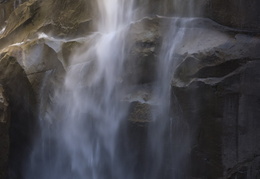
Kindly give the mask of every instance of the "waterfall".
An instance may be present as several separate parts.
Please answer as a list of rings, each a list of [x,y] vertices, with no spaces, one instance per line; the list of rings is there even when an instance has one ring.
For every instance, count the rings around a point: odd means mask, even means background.
[[[177,17],[170,20],[170,26],[163,39],[161,49],[158,57],[157,72],[157,76],[155,84],[153,88],[153,96],[155,103],[152,112],[152,120],[153,120],[148,129],[148,140],[147,140],[149,148],[148,158],[154,158],[146,168],[154,168],[146,178],[151,178],[155,179],[163,177],[168,178],[182,179],[186,177],[188,167],[186,162],[190,147],[189,134],[188,125],[181,118],[181,110],[179,107],[175,97],[171,90],[171,83],[178,59],[176,52],[180,47],[183,38],[186,32],[185,25],[189,20],[181,17]]]
[[[80,179],[87,178],[99,179],[104,178],[121,178],[121,172],[116,170],[120,166],[115,159],[116,151],[115,146],[115,142],[117,135],[117,130],[121,120],[126,116],[127,106],[121,101],[124,88],[121,78],[122,74],[122,68],[126,51],[126,37],[128,29],[132,20],[132,7],[133,5],[131,0],[97,0],[93,7],[97,9],[96,32],[88,37],[85,43],[87,47],[89,42],[92,46],[80,53],[75,53],[71,60],[66,72],[62,86],[56,88],[52,97],[53,104],[46,111],[41,113],[42,117],[42,138],[43,142],[38,146],[33,154],[33,159],[30,164],[31,167],[28,178],[48,179],[55,179],[60,178],[67,179],[76,178]]]
[[[155,179],[162,178],[169,178],[180,179],[189,178],[189,157],[191,146],[191,139],[189,125],[183,118],[182,110],[180,107],[176,97],[171,88],[172,81],[177,67],[180,62],[181,58],[179,53],[181,48],[188,42],[184,41],[188,39],[190,40],[196,37],[192,23],[196,18],[193,17],[200,15],[202,10],[199,2],[175,0],[176,1],[171,1],[172,5],[172,17],[168,17],[167,21],[163,24],[166,27],[163,31],[164,33],[158,57],[157,72],[155,83],[153,86],[153,96],[155,103],[152,112],[152,122],[148,128],[148,135],[147,144],[148,148],[146,160],[150,161],[147,166],[149,172],[145,178]],[[196,33],[198,33],[199,29],[196,29]],[[153,158],[153,161],[148,159]],[[149,170],[151,167],[154,170]]]
[[[133,0],[97,0],[92,4],[95,11],[94,25],[95,31],[86,38],[83,47],[74,53],[70,60],[63,78],[60,83],[56,85],[53,93],[49,96],[44,95],[49,83],[43,83],[41,107],[39,113],[41,134],[36,143],[29,162],[26,178],[31,179],[118,179],[152,179],[167,178],[181,179],[185,178],[187,170],[185,169],[190,146],[188,125],[181,120],[180,114],[174,114],[171,108],[178,108],[178,101],[172,104],[171,99],[175,98],[171,91],[171,82],[178,59],[175,55],[186,33],[185,26],[192,20],[188,18],[182,16],[193,16],[191,12],[192,4],[185,6],[179,1],[173,1],[174,9],[182,7],[175,13],[179,16],[170,19],[170,27],[164,33],[157,61],[157,76],[153,85],[153,99],[152,118],[147,130],[145,148],[143,152],[145,162],[140,160],[128,149],[129,141],[122,142],[122,125],[127,125],[126,119],[129,111],[129,104],[123,100],[130,86],[122,78],[124,71],[124,62],[128,55],[128,39],[129,29],[135,18]],[[142,164],[141,169],[133,169]],[[188,13],[183,13],[181,9],[185,9]]]

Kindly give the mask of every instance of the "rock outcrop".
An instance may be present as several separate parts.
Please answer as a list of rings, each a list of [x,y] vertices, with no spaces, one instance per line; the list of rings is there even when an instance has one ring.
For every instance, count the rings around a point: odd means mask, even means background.
[[[10,178],[22,178],[22,173],[24,165],[24,161],[28,155],[31,150],[32,144],[32,139],[37,135],[36,131],[36,108],[35,97],[32,90],[31,86],[24,72],[24,71],[14,57],[9,56],[6,54],[2,54],[0,61],[0,82],[2,91],[2,95],[1,118],[1,127],[6,133],[1,134],[1,138],[3,134],[4,136],[0,139],[2,144],[2,138],[4,143],[3,148],[1,147],[1,154],[8,154],[8,158],[9,160],[8,164],[9,168],[6,172]],[[6,160],[0,160],[5,162],[5,169],[6,167]]]
[[[197,9],[189,14],[186,6],[179,8],[161,7],[162,1],[156,0],[151,1],[141,0],[136,5],[148,5],[144,12],[137,8],[138,17],[144,15],[148,16],[130,24],[130,28],[128,49],[129,55],[125,61],[124,68],[125,72],[122,81],[131,85],[128,95],[121,99],[130,105],[128,120],[121,128],[123,139],[131,142],[130,148],[125,147],[125,153],[136,151],[133,156],[141,161],[133,171],[138,176],[145,164],[145,141],[147,137],[148,125],[155,127],[159,124],[153,124],[151,120],[151,112],[155,104],[152,100],[153,85],[156,79],[159,53],[165,31],[175,18],[168,17],[174,14],[189,16],[208,17],[213,20],[201,18],[194,18],[184,27],[176,23],[176,28],[185,28],[186,36],[180,42],[179,49],[175,51],[174,58],[176,66],[171,85],[172,117],[184,121],[186,126],[180,129],[176,129],[176,135],[187,132],[191,141],[189,169],[193,178],[200,179],[206,178],[215,179],[244,179],[259,178],[260,146],[260,133],[258,129],[260,125],[260,100],[259,93],[260,43],[259,32],[260,24],[259,13],[255,7],[260,4],[255,0],[248,2],[205,0],[196,0]],[[32,148],[31,141],[38,135],[36,117],[38,100],[43,99],[42,108],[47,108],[49,99],[57,84],[63,81],[63,76],[69,65],[83,62],[78,59],[73,62],[68,61],[74,54],[80,52],[91,46],[91,42],[86,45],[86,38],[95,28],[92,22],[95,17],[89,1],[84,0],[44,1],[35,0],[21,1],[0,1],[0,9],[2,13],[0,19],[0,48],[0,179],[8,175],[10,179],[22,179],[23,175],[24,163]],[[164,146],[167,150],[164,155],[178,151],[181,147],[170,151],[170,138],[168,137]],[[206,14],[201,13],[202,8],[206,8]],[[41,94],[44,88],[49,94]],[[172,1],[164,0],[163,3],[173,3]],[[168,124],[168,131],[174,124]],[[161,171],[169,171],[170,166]],[[124,161],[131,163],[131,159]]]
[[[0,29],[4,28],[5,22],[8,18],[9,16],[19,5],[20,4],[26,1],[27,0],[1,0],[0,3],[0,13],[1,11],[0,20]]]
[[[178,62],[172,82],[172,95],[176,99],[172,101],[173,105],[173,117],[177,117],[180,109],[176,109],[176,100],[177,100],[182,112],[181,120],[187,121],[190,131],[190,136],[192,140],[191,155],[191,175],[195,178],[219,178],[232,179],[236,177],[246,179],[259,177],[259,166],[257,163],[259,159],[259,147],[258,142],[260,139],[258,129],[259,128],[258,93],[259,86],[257,81],[260,55],[259,51],[260,45],[260,38],[256,35],[242,31],[239,29],[233,29],[219,25],[212,21],[198,18],[190,22],[189,26],[186,26],[187,40],[182,39],[180,46],[183,47],[176,51],[175,60]],[[167,19],[157,18],[149,21],[155,24],[152,28],[148,28],[154,33],[147,31],[144,27],[142,30],[148,34],[153,34],[148,41],[141,39],[146,36],[141,34],[141,38],[136,38],[138,43],[134,46],[133,51],[140,55],[144,55],[139,58],[133,58],[134,69],[139,69],[136,76],[139,87],[134,90],[135,92],[127,99],[132,102],[129,119],[136,125],[138,130],[143,127],[143,131],[147,131],[147,125],[151,125],[150,117],[152,108],[151,95],[151,84],[154,80],[153,76],[156,72],[156,66],[158,62],[158,46],[160,46],[161,34],[159,29]],[[139,61],[140,59],[147,63],[143,65]],[[135,144],[137,149],[142,144]],[[140,31],[136,30],[138,37]],[[145,77],[147,73],[150,78]],[[132,69],[131,64],[128,69]],[[132,73],[137,71],[130,70]],[[149,45],[145,45],[147,41]],[[146,24],[144,20],[143,25]]]
[[[237,178],[246,179],[259,177],[259,166],[257,163],[259,160],[259,144],[260,136],[258,131],[259,125],[259,103],[258,105],[259,96],[258,92],[259,86],[258,80],[259,76],[258,72],[260,55],[259,51],[260,45],[260,38],[256,35],[250,35],[243,33],[228,31],[221,31],[217,37],[219,39],[218,43],[211,47],[208,42],[203,44],[210,48],[186,54],[182,61],[177,68],[172,83],[172,92],[177,98],[183,112],[183,120],[188,121],[192,134],[193,142],[191,154],[192,167],[192,176],[196,178],[221,178],[232,179]],[[199,45],[197,42],[202,42],[208,39],[203,38],[193,44],[195,48]],[[206,34],[210,35],[209,30]]]
[[[9,147],[10,143],[9,136],[10,118],[9,119],[10,114],[9,107],[9,103],[3,87],[1,85],[0,87],[0,129],[0,162],[0,178],[6,178],[8,169],[7,167],[8,165]]]
[[[257,0],[245,1],[227,0],[229,1],[210,0],[207,4],[206,9],[206,13],[208,17],[221,24],[227,26],[235,28],[242,29],[246,31],[255,31],[259,32],[260,28],[260,13],[256,7],[260,7],[260,2]]]

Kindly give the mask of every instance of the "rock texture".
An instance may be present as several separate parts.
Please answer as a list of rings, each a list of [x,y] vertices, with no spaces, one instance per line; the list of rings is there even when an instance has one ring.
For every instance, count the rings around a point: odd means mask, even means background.
[[[2,91],[5,98],[2,100],[4,104],[2,108],[4,113],[2,114],[4,123],[5,124],[1,123],[1,125],[5,125],[3,129],[9,133],[4,133],[5,135],[3,142],[5,142],[3,153],[9,153],[9,165],[8,176],[11,178],[22,178],[22,174],[24,165],[24,161],[28,155],[31,149],[31,144],[33,137],[38,134],[35,132],[36,128],[35,113],[36,112],[35,99],[32,89],[26,76],[22,68],[17,62],[14,58],[2,53],[0,61],[0,81],[2,88],[6,91]],[[6,151],[9,145],[10,149]]]
[[[10,14],[14,11],[14,9],[18,7],[19,5],[20,4],[26,1],[27,0],[1,0],[0,3],[0,13],[1,11],[0,20],[0,29],[4,27],[5,22],[8,18]]]
[[[258,50],[260,46],[260,38],[256,35],[249,35],[225,30],[224,34],[228,34],[224,40],[216,46],[196,53],[187,54],[177,68],[175,74],[172,84],[172,92],[177,98],[183,111],[183,119],[189,121],[192,131],[193,141],[193,145],[191,153],[192,167],[192,175],[196,178],[221,178],[232,179],[239,178],[244,179],[255,178],[259,178],[259,166],[257,163],[259,160],[259,142],[260,137],[258,129],[259,127],[259,97],[258,91],[259,87],[257,80],[260,77],[258,73],[260,54]],[[223,36],[219,33],[219,39]]]
[[[1,85],[0,87],[0,128],[0,152],[1,150],[0,157],[0,178],[4,178],[3,179],[7,177],[7,173],[8,169],[7,167],[8,165],[9,147],[10,144],[9,139],[9,128],[10,124],[9,111],[9,105],[8,100],[5,93],[4,89]]]
[[[41,94],[43,81],[47,78],[53,78],[46,85],[49,91],[52,91],[54,86],[60,79],[61,73],[65,72],[63,68],[67,65],[66,61],[69,57],[73,46],[82,43],[83,39],[73,39],[81,35],[86,34],[89,30],[89,26],[90,18],[88,8],[86,1],[64,1],[60,2],[46,1],[29,0],[19,5],[18,2],[10,1],[5,1],[0,3],[0,10],[4,11],[4,15],[0,21],[5,22],[1,28],[5,27],[0,33],[0,83],[1,87],[0,116],[0,138],[0,178],[4,179],[8,176],[9,179],[22,179],[26,168],[25,161],[28,161],[28,157],[32,150],[32,142],[38,134],[36,115],[38,108],[36,103]],[[72,39],[67,41],[60,38],[66,35]],[[45,34],[52,32],[52,37]],[[46,96],[42,95],[48,101],[48,93]],[[45,107],[44,101],[41,107]]]
[[[260,27],[260,13],[257,8],[258,7],[260,6],[260,2],[258,0],[244,1],[229,0],[225,1],[214,0],[210,0],[207,5],[206,8],[207,13],[206,11],[207,16],[219,23],[224,25],[227,26],[241,29],[249,31],[258,31],[259,33]]]
[[[135,168],[131,168],[133,175],[138,176],[146,164],[145,143],[149,124],[154,127],[160,124],[151,124],[151,113],[153,109],[152,90],[155,80],[159,53],[165,31],[175,18],[164,17],[172,15],[208,17],[212,19],[194,18],[185,26],[186,34],[174,56],[176,67],[171,86],[172,116],[184,121],[185,125],[182,129],[188,133],[191,140],[190,155],[190,166],[187,166],[193,179],[247,179],[260,178],[260,134],[258,130],[260,126],[260,97],[259,93],[260,43],[259,31],[260,25],[259,13],[257,8],[260,4],[256,0],[248,1],[236,1],[200,0],[194,1],[196,7],[194,12],[188,13],[188,6],[169,8],[176,1],[138,0],[137,7],[146,6],[145,10],[137,8],[138,17],[147,16],[131,24],[129,36],[129,55],[124,63],[125,73],[121,80],[132,85],[128,95],[123,100],[130,104],[128,120],[122,127],[122,140],[131,142],[130,148],[125,147],[120,156],[133,152],[133,158],[123,162],[130,163],[140,158],[140,162]],[[90,1],[82,0],[68,0],[60,1],[46,0],[42,1],[36,0],[19,1],[9,0],[0,2],[0,29],[0,57],[0,178],[23,179],[24,162],[31,150],[31,141],[38,135],[36,117],[38,101],[40,97],[44,99],[41,108],[48,108],[49,97],[56,85],[63,80],[63,74],[71,64],[82,63],[81,59],[77,59],[73,62],[69,62],[74,53],[81,52],[90,47],[92,43],[86,44],[86,36],[92,33],[95,28],[92,23],[95,14],[90,7]],[[171,142],[169,136],[164,147],[168,150],[164,153],[166,165],[171,165],[167,159],[168,155],[183,148],[176,148],[171,152],[169,148]],[[206,14],[201,13],[202,8],[206,8]],[[42,94],[43,87],[49,94]],[[175,129],[177,135],[183,131]],[[181,24],[176,24],[177,28],[181,28]],[[167,172],[170,167],[161,170]],[[175,124],[166,124],[173,127]],[[185,162],[179,165],[186,166]],[[180,138],[178,144],[182,144]]]

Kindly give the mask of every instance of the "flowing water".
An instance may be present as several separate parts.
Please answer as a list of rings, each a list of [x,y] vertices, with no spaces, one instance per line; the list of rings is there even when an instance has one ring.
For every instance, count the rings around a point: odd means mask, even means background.
[[[37,141],[29,163],[27,179],[131,179],[158,179],[167,178],[181,179],[186,178],[188,157],[190,146],[187,124],[177,115],[172,112],[173,106],[178,106],[178,102],[172,103],[175,98],[171,91],[170,85],[178,59],[175,54],[186,34],[185,26],[191,19],[176,17],[170,20],[169,27],[164,33],[158,57],[157,72],[157,77],[152,90],[153,101],[157,101],[151,112],[151,122],[143,131],[145,138],[142,151],[133,151],[141,148],[139,147],[131,148],[131,140],[124,135],[129,127],[122,127],[128,124],[127,119],[129,108],[129,104],[123,100],[130,86],[122,80],[124,69],[124,61],[128,55],[128,34],[131,25],[136,18],[134,0],[97,0],[92,3],[96,13],[94,24],[96,32],[85,38],[85,47],[74,54],[66,71],[63,82],[60,86],[56,86],[48,105],[40,107],[39,118],[41,122],[41,135]],[[179,7],[177,16],[192,16],[192,4],[186,5],[179,1],[173,1],[174,8]],[[44,95],[47,82],[42,85],[42,102],[46,97]],[[50,78],[51,72],[46,77],[46,82]]]

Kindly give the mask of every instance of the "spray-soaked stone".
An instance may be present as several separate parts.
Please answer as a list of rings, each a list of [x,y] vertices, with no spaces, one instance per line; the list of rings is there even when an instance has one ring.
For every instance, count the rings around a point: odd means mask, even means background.
[[[9,105],[7,97],[4,90],[2,86],[0,86],[0,178],[4,178],[7,177],[8,158],[9,154],[9,144],[10,146],[9,135],[10,118],[9,109]]]
[[[237,34],[235,42],[228,40],[223,44],[207,52],[206,51],[188,55],[178,67],[175,73],[172,90],[178,100],[183,112],[183,120],[187,120],[191,127],[192,140],[193,144],[191,155],[191,171],[193,177],[201,178],[205,177],[212,178],[238,178],[249,179],[258,177],[259,166],[257,162],[259,159],[259,144],[260,136],[258,131],[259,125],[259,84],[259,59],[260,55],[258,50],[259,46],[259,39],[255,37]]]
[[[14,179],[19,178],[23,175],[23,168],[25,160],[28,156],[29,152],[31,148],[31,144],[33,136],[37,135],[35,131],[36,130],[35,111],[36,113],[35,103],[35,99],[33,91],[27,78],[21,66],[17,62],[14,57],[11,57],[5,54],[1,54],[0,63],[0,82],[3,87],[0,92],[4,98],[0,98],[0,110],[10,111],[10,120],[1,118],[4,123],[0,122],[0,125],[4,126],[3,130],[1,130],[1,135],[5,136],[5,145],[6,147],[9,141],[10,145],[9,149],[5,149],[9,152],[8,161],[8,169],[8,173],[9,177]],[[6,126],[10,124],[10,127]],[[7,114],[1,116],[6,116],[8,113]],[[3,91],[4,88],[4,94]]]

